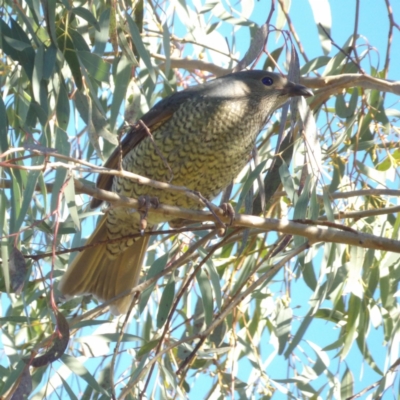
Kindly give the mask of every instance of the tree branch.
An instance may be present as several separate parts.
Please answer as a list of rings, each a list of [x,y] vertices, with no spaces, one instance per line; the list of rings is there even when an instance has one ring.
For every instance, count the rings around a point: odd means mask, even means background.
[[[300,83],[312,89],[320,89],[315,95],[325,94],[329,94],[327,97],[333,94],[338,93],[343,89],[346,88],[359,86],[365,89],[375,89],[381,91],[388,92],[400,95],[400,82],[381,79],[373,77],[369,75],[357,74],[341,74],[341,75],[318,77],[303,77],[300,79]],[[231,73],[229,69],[222,68],[210,63],[198,60],[171,58],[171,68],[180,68],[192,71],[196,69],[210,72],[211,73],[218,77]],[[165,61],[165,56],[157,54],[152,54],[152,57]]]
[[[338,243],[373,249],[400,253],[400,241],[385,238],[360,232],[356,233],[346,232],[332,228],[323,228],[312,226],[305,226],[302,224],[286,220],[271,219],[238,214],[232,224],[233,227],[254,228],[263,231],[275,231],[286,234],[299,235],[308,238],[311,244],[319,242],[325,242]],[[162,215],[167,220],[178,218],[200,222],[215,221],[215,217],[210,212],[190,210],[168,205],[161,205],[156,209],[149,209],[150,214],[151,212]],[[125,197],[118,196],[117,194],[100,189],[87,187],[77,180],[74,185],[82,192],[102,200],[110,203],[115,207],[126,207],[136,209],[139,207],[139,201]],[[222,209],[216,207],[215,212],[222,221],[226,223],[230,223],[230,217],[225,217]]]

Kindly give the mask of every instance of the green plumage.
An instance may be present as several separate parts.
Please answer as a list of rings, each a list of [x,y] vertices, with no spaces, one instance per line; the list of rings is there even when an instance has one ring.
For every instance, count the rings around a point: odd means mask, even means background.
[[[211,200],[235,178],[248,161],[257,136],[274,110],[281,106],[292,96],[309,96],[312,92],[300,85],[295,85],[279,75],[262,71],[247,71],[229,75],[175,94],[163,100],[141,118],[154,137],[154,143],[140,124],[134,126],[122,143],[124,157],[122,164],[125,170],[156,180],[187,187],[200,193]],[[85,292],[92,293],[105,300],[136,284],[139,274],[134,274],[134,281],[115,282],[109,277],[118,275],[118,270],[127,268],[119,260],[120,256],[127,258],[126,253],[138,254],[137,244],[131,239],[107,244],[99,264],[98,250],[91,250],[94,254],[86,259],[84,267],[78,258],[70,268],[61,283],[62,290],[67,296]],[[120,177],[99,177],[98,187],[112,190],[121,195],[134,198],[145,196],[157,197],[160,203],[195,209],[202,207],[198,203],[179,193],[155,189]],[[111,208],[105,216],[104,238],[113,239],[139,232],[139,213],[123,208]],[[98,271],[107,268],[107,281],[99,279],[87,283],[84,274],[73,273],[74,268],[82,272],[82,268]],[[165,220],[150,214],[147,220],[149,229]],[[107,163],[107,167],[116,167],[120,151],[115,151]],[[116,306],[116,312],[125,312],[126,302]],[[108,291],[104,290],[104,286],[117,285],[117,289]],[[140,265],[128,266],[140,271],[141,263],[139,259]],[[92,265],[87,259],[96,259],[96,265]],[[140,248],[140,254],[144,255],[144,251]]]

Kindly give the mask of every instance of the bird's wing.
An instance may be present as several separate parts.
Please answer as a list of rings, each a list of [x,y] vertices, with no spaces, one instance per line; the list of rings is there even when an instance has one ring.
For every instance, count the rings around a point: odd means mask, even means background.
[[[168,121],[179,107],[187,98],[187,95],[184,90],[183,92],[178,92],[171,96],[161,101],[145,114],[141,118],[147,128],[152,132]],[[116,147],[113,152],[104,165],[104,167],[111,169],[118,169],[120,159],[124,157],[139,143],[148,135],[146,128],[137,122],[136,124],[132,126],[121,142],[120,146]],[[96,185],[99,189],[111,190],[114,176],[112,175],[99,174]],[[101,205],[102,201],[93,197],[90,204],[92,209]]]

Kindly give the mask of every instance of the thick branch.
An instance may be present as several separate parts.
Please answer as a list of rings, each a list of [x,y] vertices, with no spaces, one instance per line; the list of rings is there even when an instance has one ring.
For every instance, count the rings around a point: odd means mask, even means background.
[[[392,81],[376,78],[369,75],[357,74],[342,74],[338,75],[321,77],[303,77],[300,79],[300,83],[312,89],[320,89],[317,94],[327,93],[332,94],[340,92],[344,88],[356,87],[358,86],[367,89],[374,89],[385,92],[388,92],[400,95],[400,81]],[[225,75],[231,72],[229,69],[222,68],[210,63],[199,60],[182,59],[176,58],[171,58],[171,68],[180,68],[192,71],[196,69],[210,72],[217,76]],[[161,60],[165,60],[164,55],[152,54],[153,57]]]
[[[235,218],[232,225],[236,227],[253,228],[259,229],[262,231],[276,231],[282,233],[302,236],[308,238],[310,243],[325,242],[339,243],[373,249],[400,253],[400,241],[385,238],[360,232],[356,233],[346,232],[332,228],[323,228],[312,226],[306,226],[302,224],[286,220],[271,219],[239,214]],[[165,220],[180,218],[199,222],[214,221],[214,217],[210,212],[204,211],[195,211],[167,205],[161,205],[156,209],[150,209],[149,212],[153,212],[164,216]],[[139,204],[137,200],[119,196],[117,194],[103,190],[84,186],[81,182],[75,180],[75,186],[82,192],[110,203],[114,206],[134,208],[138,208]],[[222,209],[217,209],[215,212],[222,221],[226,223],[230,223],[230,217],[225,217]]]
[[[314,78],[304,77],[300,78],[300,83],[312,89],[321,89],[316,93],[320,94],[328,91],[334,93],[339,92],[341,89],[360,86],[365,89],[375,89],[381,91],[388,92],[400,95],[400,81],[393,81],[376,78],[368,75],[356,74],[341,74],[343,75],[327,76]]]

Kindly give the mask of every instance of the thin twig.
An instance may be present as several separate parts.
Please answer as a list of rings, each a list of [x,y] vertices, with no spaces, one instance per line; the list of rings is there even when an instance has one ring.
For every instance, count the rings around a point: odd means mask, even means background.
[[[353,197],[368,196],[389,196],[400,197],[400,190],[392,189],[363,189],[359,190],[352,190],[341,192],[328,193],[328,195],[331,200],[340,199],[345,199]],[[12,189],[12,181],[8,179],[2,180],[0,178],[0,189]],[[287,196],[287,193],[282,190],[274,193],[273,198],[277,198]],[[47,192],[51,192],[53,189],[53,183],[45,183]],[[81,193],[78,187],[75,187],[75,192],[78,194],[84,194],[86,193]],[[38,184],[34,190],[41,192],[41,188]],[[35,226],[47,218],[47,217],[30,226],[31,227]],[[321,201],[323,201],[323,195],[317,195],[317,198]],[[390,148],[397,148],[398,144],[394,143]]]
[[[294,219],[293,221],[309,225],[318,226],[318,225],[330,227],[345,231],[352,232],[357,234],[358,232],[354,229],[350,227],[340,224],[335,223],[328,221],[313,220],[307,219]]]
[[[204,264],[211,256],[219,246],[214,246],[210,250],[206,257],[202,260],[194,270],[190,276],[186,278],[185,282],[182,285],[179,292],[176,296],[173,304],[170,310],[166,321],[164,325],[164,328],[158,343],[155,352],[156,356],[160,351],[163,343],[168,331],[172,318],[179,303],[184,293],[186,293],[189,285],[194,279],[197,273]],[[150,369],[146,382],[140,394],[139,398],[142,399],[145,395],[146,389],[149,384],[155,365],[154,363]],[[217,230],[214,230],[207,235],[201,239],[201,247],[208,241],[217,235]]]
[[[228,303],[224,309],[215,318],[212,324],[202,332],[191,336],[176,342],[162,350],[158,355],[158,356],[151,359],[134,381],[130,382],[130,384],[125,387],[121,394],[122,399],[137,383],[152,365],[161,357],[176,347],[184,343],[192,342],[197,339],[201,339],[208,336],[218,325],[222,323],[232,310],[245,298],[249,295],[254,292],[254,290],[264,283],[269,277],[275,274],[283,266],[294,257],[301,253],[308,248],[308,244],[306,243],[294,250],[279,262],[270,268],[267,272],[262,275],[243,292],[232,301],[229,299]]]
[[[327,31],[320,22],[319,24],[319,27],[323,30],[326,35],[330,40],[333,46],[334,46],[347,57],[350,61],[354,63],[362,74],[365,74],[365,72],[360,65],[357,60],[354,60],[349,53],[348,54],[345,50],[335,43],[335,42]],[[353,45],[354,47],[354,42]]]
[[[116,243],[121,241],[125,241],[132,238],[137,238],[145,236],[170,235],[175,235],[181,233],[199,231],[215,229],[215,225],[209,224],[199,227],[186,227],[167,230],[153,231],[146,231],[142,233],[132,234],[112,239],[103,240],[95,242],[90,244],[57,251],[54,253],[57,255],[67,254],[73,252],[80,252],[88,248],[94,247],[106,244],[112,243]],[[24,255],[24,258],[31,259],[35,261],[49,257],[53,255],[53,252],[43,253],[31,255],[29,254]]]
[[[373,389],[378,386],[384,378],[384,377],[370,385],[356,394],[345,399],[348,400],[353,400],[360,397],[369,391]],[[391,366],[386,374],[389,372],[394,372],[396,369],[400,364],[400,359],[399,357]]]
[[[132,298],[127,314],[126,314],[122,325],[119,334],[117,342],[115,346],[111,362],[110,371],[109,370],[110,384],[112,393],[112,397],[113,399],[117,399],[116,393],[115,391],[114,376],[115,364],[116,358],[119,352],[118,350],[122,340],[124,333],[125,327],[127,326],[132,310],[138,299],[138,297],[139,293],[137,291],[136,293]]]
[[[285,4],[283,0],[278,0],[278,1],[285,16],[291,33],[294,38],[299,50],[303,57],[306,62],[310,61],[309,60],[305,52],[299,37],[293,25],[289,14],[286,8]]]

